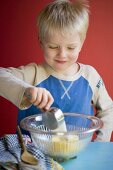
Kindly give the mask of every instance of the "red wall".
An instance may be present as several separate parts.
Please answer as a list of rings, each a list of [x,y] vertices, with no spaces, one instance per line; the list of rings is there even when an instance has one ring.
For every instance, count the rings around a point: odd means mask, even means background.
[[[39,62],[43,60],[42,53],[39,46],[37,39],[36,26],[36,17],[41,8],[50,0],[8,0],[0,0],[0,66],[5,67],[13,66],[15,67],[26,64],[30,62]],[[108,1],[104,0],[90,0],[90,8],[91,12],[90,17],[90,26],[88,31],[87,38],[85,42],[79,58],[79,62],[87,63],[95,67],[101,75],[106,85],[108,91],[113,100],[113,92],[112,87],[113,83],[112,72],[113,42],[113,1],[111,0]],[[0,136],[1,136],[7,133],[14,133],[16,129],[17,108],[5,99],[0,96]]]

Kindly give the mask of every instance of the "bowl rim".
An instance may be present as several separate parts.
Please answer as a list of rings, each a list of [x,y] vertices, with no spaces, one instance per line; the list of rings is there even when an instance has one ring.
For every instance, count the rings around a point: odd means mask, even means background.
[[[64,116],[68,115],[73,116],[78,116],[88,119],[92,121],[94,126],[89,129],[86,128],[78,131],[75,130],[71,131],[64,132],[64,131],[57,132],[55,131],[48,131],[40,130],[34,127],[29,127],[28,124],[25,123],[30,119],[32,119],[38,117],[41,119],[43,113],[35,114],[36,115],[31,115],[26,117],[20,121],[20,127],[25,130],[33,133],[43,134],[54,135],[78,135],[82,133],[86,134],[95,132],[96,131],[102,128],[103,126],[103,121],[99,118],[95,116],[88,115],[79,113],[74,113],[66,112],[65,111]]]

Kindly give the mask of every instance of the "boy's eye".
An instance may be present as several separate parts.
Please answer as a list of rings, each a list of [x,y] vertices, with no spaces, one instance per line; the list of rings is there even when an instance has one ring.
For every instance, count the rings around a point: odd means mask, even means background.
[[[49,46],[50,49],[57,49],[59,47],[55,46]]]
[[[74,50],[76,48],[74,47],[67,47],[69,51],[70,50]]]

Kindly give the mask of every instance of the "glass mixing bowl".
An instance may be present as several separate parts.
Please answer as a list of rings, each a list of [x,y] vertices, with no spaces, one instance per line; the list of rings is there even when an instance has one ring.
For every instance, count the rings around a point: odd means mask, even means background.
[[[82,114],[72,113],[64,113],[64,116],[67,130],[68,131],[64,132],[60,130],[59,132],[53,131],[44,126],[42,119],[42,115],[40,114],[30,116],[25,118],[20,122],[20,126],[25,130],[29,131],[29,132],[31,136],[32,140],[36,147],[38,147],[43,153],[48,155],[58,161],[66,160],[77,156],[79,152],[83,150],[88,144],[91,140],[94,132],[98,130],[102,127],[103,123],[102,122],[99,118],[92,116]]]

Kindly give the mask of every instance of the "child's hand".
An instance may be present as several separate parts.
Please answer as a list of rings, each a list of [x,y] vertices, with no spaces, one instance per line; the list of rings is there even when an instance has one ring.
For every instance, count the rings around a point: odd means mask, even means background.
[[[53,97],[52,96],[49,91],[44,88],[36,87],[30,87],[26,89],[25,92],[24,96],[28,99],[26,100],[30,100],[28,101],[33,104],[37,107],[42,110],[46,110],[45,111],[49,110],[50,107],[54,101]]]

